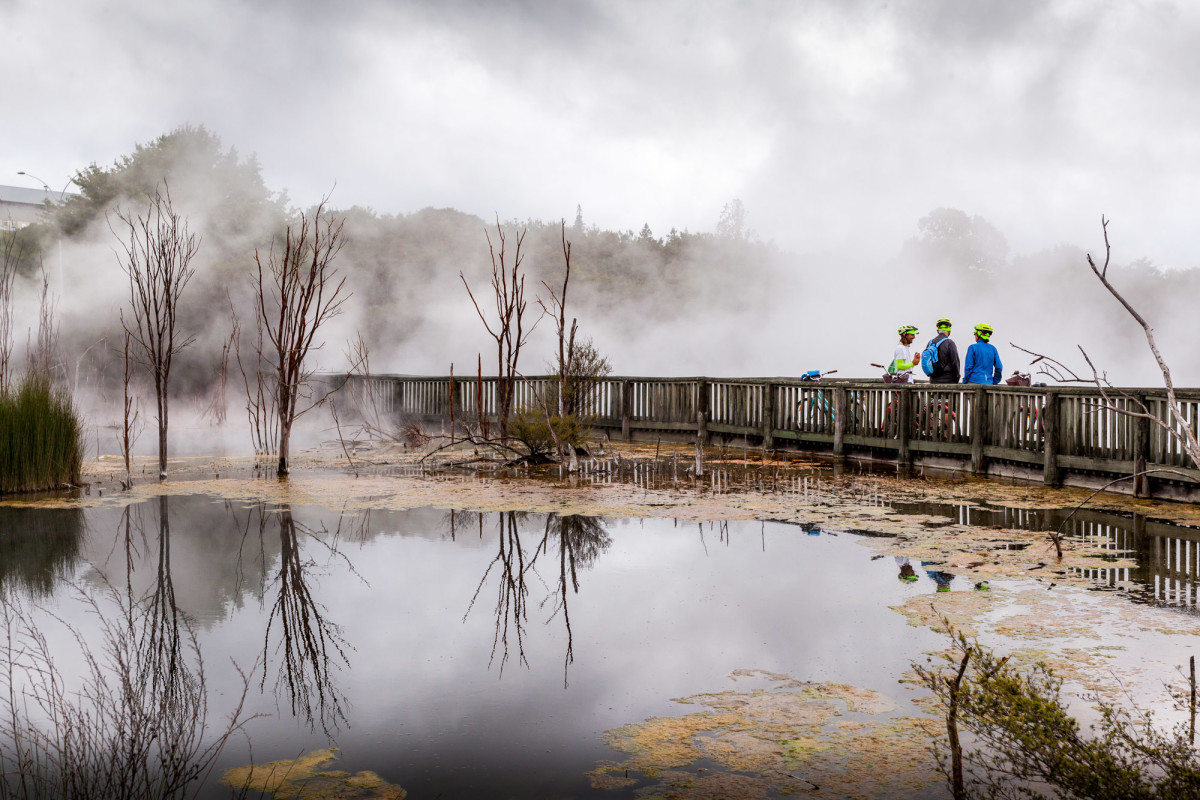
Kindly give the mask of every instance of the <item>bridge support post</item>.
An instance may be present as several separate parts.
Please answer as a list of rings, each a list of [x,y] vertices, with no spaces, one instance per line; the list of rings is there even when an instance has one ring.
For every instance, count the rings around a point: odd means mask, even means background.
[[[621,382],[621,416],[622,436],[625,441],[632,441],[631,425],[632,407],[632,383],[627,380]]]
[[[845,437],[848,402],[847,389],[842,386],[836,386],[833,390],[834,401],[833,454],[835,460],[843,460],[845,456]]]
[[[911,470],[913,464],[910,448],[910,441],[913,427],[912,390],[910,386],[899,386],[896,390],[898,394],[897,412],[898,416],[898,449],[897,460],[899,469],[903,472]]]
[[[707,446],[708,442],[707,421],[710,411],[710,396],[709,384],[707,380],[699,379],[697,386],[697,406],[698,410],[697,425],[697,433],[700,447]]]
[[[764,456],[770,451],[774,449],[774,442],[773,433],[774,429],[776,384],[768,383],[763,385],[762,420],[763,450]]]
[[[1147,498],[1152,495],[1150,477],[1144,474],[1147,468],[1150,446],[1150,420],[1143,417],[1131,417],[1133,425],[1133,451],[1134,493],[1136,497]],[[1136,399],[1138,408],[1146,408],[1146,399],[1144,395],[1136,395]]]
[[[974,475],[985,475],[986,467],[984,453],[986,438],[988,411],[988,396],[986,388],[980,384],[974,391],[971,424],[971,470]]]
[[[1046,486],[1058,486],[1062,483],[1058,463],[1059,441],[1059,401],[1058,394],[1053,391],[1047,391],[1044,397],[1044,403],[1041,416],[1044,440],[1044,472],[1043,481]]]

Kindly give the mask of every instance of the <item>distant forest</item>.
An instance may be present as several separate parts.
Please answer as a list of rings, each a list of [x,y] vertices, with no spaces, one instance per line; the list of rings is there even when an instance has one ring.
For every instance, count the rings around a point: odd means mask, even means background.
[[[1070,358],[1080,342],[1113,367],[1142,363],[1144,345],[1137,330],[1085,270],[1084,248],[1064,242],[1032,254],[1011,254],[1005,236],[984,219],[953,208],[936,208],[917,221],[915,233],[887,263],[863,263],[854,253],[792,254],[751,234],[742,202],[732,199],[713,222],[713,232],[602,230],[586,223],[586,208],[563,220],[499,219],[511,254],[521,230],[531,319],[542,280],[557,289],[563,277],[562,226],[571,245],[570,315],[612,360],[616,374],[652,369],[658,374],[796,374],[812,367],[840,367],[843,376],[870,375],[869,362],[887,360],[898,324],[908,321],[928,330],[937,316],[971,314],[956,321],[956,334],[965,349],[972,323],[986,320],[997,327],[997,342],[1015,341]],[[48,204],[46,221],[15,233],[21,252],[14,330],[34,331],[43,271],[53,288],[60,273],[65,287],[57,308],[59,365],[74,386],[93,385],[102,397],[120,382],[118,311],[128,300],[128,284],[116,256],[115,211],[144,209],[148,195],[164,187],[202,240],[178,325],[197,342],[179,355],[173,385],[179,394],[203,393],[218,373],[235,312],[247,321],[255,252],[265,255],[299,213],[284,193],[265,186],[256,157],[243,155],[202,126],[181,126],[106,166],[91,164],[74,178],[80,190],[61,205]],[[323,369],[338,369],[345,342],[361,332],[377,371],[445,373],[455,360],[459,374],[473,371],[480,352],[486,373],[494,371],[494,357],[458,275],[485,292],[491,269],[487,232],[495,242],[497,221],[450,209],[427,208],[404,214],[383,214],[358,206],[339,208],[336,194],[328,205],[345,221],[346,245],[336,261],[353,295],[321,355]],[[1200,382],[1200,360],[1184,327],[1200,294],[1200,269],[1164,271],[1143,259],[1114,266],[1115,280],[1144,313],[1161,323],[1166,350],[1187,382]],[[551,354],[532,348],[523,367],[529,375],[544,371]],[[1131,367],[1129,381],[1154,382],[1154,371]]]
[[[95,312],[81,316],[73,303],[60,316],[60,357],[67,372],[77,371],[76,361],[89,347],[85,370],[102,385],[119,379],[109,361],[119,327],[117,312],[128,289],[114,251],[116,210],[140,210],[154,190],[165,188],[202,241],[195,263],[198,272],[186,292],[179,322],[181,330],[197,336],[197,343],[180,355],[178,392],[197,392],[213,377],[231,322],[231,306],[243,320],[253,316],[247,304],[256,249],[263,258],[299,213],[284,194],[265,186],[256,157],[243,157],[206,128],[185,126],[140,146],[108,166],[92,164],[74,177],[79,190],[61,205],[47,204],[47,222],[20,230],[23,257],[19,270],[27,285],[22,302],[28,317],[43,269],[54,284],[58,258],[66,258],[67,285],[72,293],[86,286]],[[586,224],[581,209],[567,220],[498,220],[507,238],[510,264],[518,235],[525,231],[521,255],[527,281],[530,323],[540,311],[534,299],[544,281],[559,290],[563,275],[562,225],[571,246],[570,315],[580,317],[582,333],[588,335],[587,322],[619,310],[626,317],[652,316],[660,322],[695,316],[709,299],[720,296],[726,311],[741,312],[766,303],[781,253],[745,232],[742,207],[735,200],[716,223],[717,233],[675,231],[656,237],[646,225],[640,232],[602,230]],[[459,276],[460,270],[473,287],[485,289],[492,270],[486,231],[497,244],[496,221],[449,209],[427,208],[407,214],[381,214],[360,206],[338,209],[335,195],[328,205],[345,223],[346,246],[335,261],[353,294],[340,328],[360,331],[373,353],[372,363],[388,366],[395,348],[421,347],[421,336],[445,336],[447,309],[456,308],[453,330],[479,325]],[[472,361],[485,342],[474,341],[461,354]],[[537,373],[549,356],[530,356],[529,371]],[[485,370],[494,366],[484,350]]]

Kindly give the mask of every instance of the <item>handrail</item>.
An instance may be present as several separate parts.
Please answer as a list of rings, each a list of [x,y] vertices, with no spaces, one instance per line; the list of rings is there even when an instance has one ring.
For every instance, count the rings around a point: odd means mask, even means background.
[[[1064,471],[1127,475],[1154,467],[1181,470],[1181,481],[1200,483],[1200,475],[1177,440],[1150,420],[1123,413],[1142,401],[1154,416],[1171,426],[1164,387],[1111,389],[1108,403],[1095,386],[984,386],[957,384],[887,384],[880,380],[761,378],[608,376],[597,381],[583,403],[596,428],[621,430],[621,436],[688,435],[747,438],[769,449],[787,446],[832,450],[836,457],[859,452],[895,459],[903,468],[932,457],[969,462],[972,473],[986,474],[990,463],[1042,467],[1044,482],[1058,484]],[[459,422],[473,419],[480,407],[491,420],[497,415],[496,378],[472,376],[351,375],[346,392],[369,392],[379,410],[398,417],[454,418]],[[555,391],[556,376],[540,375],[518,379],[513,411]],[[1194,428],[1200,418],[1200,388],[1176,389],[1176,397]],[[1138,480],[1138,494],[1148,493],[1151,480]]]

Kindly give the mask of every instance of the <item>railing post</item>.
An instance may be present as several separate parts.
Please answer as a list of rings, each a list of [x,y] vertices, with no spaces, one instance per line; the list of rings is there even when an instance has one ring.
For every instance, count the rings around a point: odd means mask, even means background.
[[[632,411],[632,385],[631,381],[625,380],[621,382],[621,414],[622,436],[625,441],[632,441],[631,421]]]
[[[912,461],[910,446],[911,433],[913,425],[912,394],[911,386],[901,386],[895,390],[899,392],[897,414],[898,412],[898,453],[897,457],[898,465],[902,470],[911,469]]]
[[[1141,498],[1147,498],[1151,496],[1151,487],[1149,477],[1144,474],[1147,468],[1150,440],[1150,420],[1144,417],[1133,417],[1134,433],[1133,449],[1134,489],[1135,496]],[[1135,398],[1137,408],[1146,409],[1146,397],[1138,394]]]
[[[843,386],[835,386],[833,390],[834,400],[833,455],[836,460],[844,459],[845,455],[844,441],[846,429],[846,422],[848,403],[848,396],[847,389]]]
[[[1044,439],[1044,483],[1048,486],[1058,486],[1062,482],[1058,464],[1059,440],[1059,411],[1058,394],[1052,390],[1045,393],[1042,415],[1042,423]]]
[[[763,393],[762,410],[763,448],[764,454],[774,449],[773,433],[774,427],[776,385],[772,383],[767,383],[763,385]]]
[[[698,382],[698,396],[697,400],[698,410],[698,417],[697,430],[700,446],[702,447],[708,445],[708,439],[707,422],[710,412],[710,396],[709,384],[706,379],[701,378]]]
[[[971,464],[972,474],[981,475],[985,473],[985,467],[984,448],[986,440],[986,433],[988,410],[987,406],[988,396],[986,388],[982,384],[974,390],[974,401],[971,422]]]

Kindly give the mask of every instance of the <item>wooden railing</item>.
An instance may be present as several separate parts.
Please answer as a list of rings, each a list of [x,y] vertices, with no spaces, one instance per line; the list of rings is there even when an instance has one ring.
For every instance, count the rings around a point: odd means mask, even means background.
[[[1178,439],[1151,420],[1122,413],[1135,407],[1134,401],[1114,392],[1116,407],[1106,403],[1096,388],[1028,387],[916,384],[899,386],[878,381],[804,381],[783,378],[754,379],[609,377],[597,382],[583,404],[597,428],[619,433],[625,439],[686,434],[703,440],[744,438],[771,450],[786,446],[830,450],[837,457],[862,453],[891,458],[902,466],[938,458],[962,461],[973,473],[984,474],[996,463],[1039,469],[1046,484],[1059,485],[1065,470],[1128,477],[1152,469],[1174,471],[1151,476],[1152,480],[1200,485],[1200,471],[1195,470]],[[497,415],[496,378],[462,379],[381,375],[351,378],[345,390],[390,418],[476,420],[480,407],[491,420]],[[514,386],[514,409],[537,402],[554,390],[552,377],[525,377]],[[1122,392],[1142,402],[1156,418],[1170,424],[1164,389],[1127,389]],[[1200,390],[1178,390],[1177,397],[1194,431],[1200,417]],[[1148,494],[1151,480],[1143,475],[1132,481],[1138,495]]]

